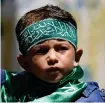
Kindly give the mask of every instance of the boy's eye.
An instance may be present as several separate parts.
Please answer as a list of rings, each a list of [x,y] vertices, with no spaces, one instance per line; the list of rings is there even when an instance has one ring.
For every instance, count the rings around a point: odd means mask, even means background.
[[[59,46],[61,47],[57,47],[56,50],[56,51],[60,52],[68,50],[68,47],[64,46]]]
[[[48,51],[48,49],[43,49],[45,48],[41,49],[40,49],[35,52],[35,54],[46,54]]]

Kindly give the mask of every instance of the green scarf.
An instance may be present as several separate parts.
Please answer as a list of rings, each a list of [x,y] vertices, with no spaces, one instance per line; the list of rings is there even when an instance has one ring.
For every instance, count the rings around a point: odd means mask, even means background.
[[[8,73],[9,75],[8,79],[5,84],[7,84],[2,86],[1,100],[4,102],[36,102],[48,102],[46,103],[53,102],[73,102],[77,100],[81,95],[81,94],[86,87],[88,85],[84,82],[79,82],[78,79],[80,79],[83,75],[83,71],[80,66],[75,67],[73,70],[70,74],[66,76],[58,83],[52,84],[54,83],[48,83],[41,80],[40,80],[30,73],[26,73],[25,77],[21,76],[16,76],[18,77],[11,75],[10,77],[10,73]],[[13,77],[18,79],[16,80],[17,79],[12,79],[14,78]],[[24,78],[26,79],[23,79]]]

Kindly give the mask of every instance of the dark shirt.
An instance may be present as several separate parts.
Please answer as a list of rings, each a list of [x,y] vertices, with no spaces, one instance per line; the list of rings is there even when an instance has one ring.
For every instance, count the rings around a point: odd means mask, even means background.
[[[22,72],[24,73],[19,73],[18,75],[11,79],[14,81],[14,86],[16,91],[15,94],[16,95],[20,97],[21,91],[23,95],[24,94],[23,96],[26,95],[28,99],[25,99],[27,100],[23,102],[25,102],[34,100],[34,97],[35,93],[32,88],[31,86],[35,87],[37,87],[35,86],[33,80],[34,82],[34,77],[32,75],[28,74],[26,75],[26,73]],[[105,102],[105,92],[104,88],[101,92],[98,85],[98,83],[94,82],[87,82],[87,84],[88,84],[86,88],[82,93],[79,99],[74,102]],[[7,88],[9,89],[7,90],[11,92],[11,94],[11,95],[9,99],[13,98],[11,99],[13,99],[14,93],[12,85],[9,87],[8,86],[10,85],[6,85],[10,83],[9,82],[5,83],[7,82],[3,82],[2,85],[3,87],[3,85]],[[48,87],[42,91],[46,90],[44,91],[46,92],[44,92],[45,93],[47,93],[47,91],[46,91],[48,89],[48,91],[48,95],[49,93],[49,92],[53,92],[53,88],[51,91],[51,88],[47,89],[49,88]],[[25,80],[27,79],[27,75],[30,77],[32,77],[28,80],[28,84]],[[4,99],[3,92],[1,96],[2,96],[3,99],[1,99],[4,101],[6,100],[3,100]],[[38,88],[35,90],[41,89],[40,86],[37,86]],[[42,93],[37,92],[40,94],[44,94],[43,93]],[[31,90],[31,96],[29,95],[30,93]],[[25,94],[29,93],[28,94],[28,95]],[[16,82],[19,81],[18,83]],[[13,91],[13,92],[12,94],[12,90]],[[29,85],[30,84],[32,85]]]

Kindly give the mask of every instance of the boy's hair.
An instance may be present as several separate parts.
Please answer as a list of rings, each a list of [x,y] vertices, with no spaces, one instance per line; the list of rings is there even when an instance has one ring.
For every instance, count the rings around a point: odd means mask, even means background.
[[[48,18],[54,18],[59,19],[63,21],[67,21],[71,22],[77,29],[77,25],[75,20],[72,15],[68,12],[64,10],[63,10],[57,6],[49,5],[36,9],[32,10],[28,12],[22,17],[21,17],[16,26],[16,32],[17,38],[18,40],[18,36],[24,29],[25,28],[31,24],[37,21],[38,21]]]

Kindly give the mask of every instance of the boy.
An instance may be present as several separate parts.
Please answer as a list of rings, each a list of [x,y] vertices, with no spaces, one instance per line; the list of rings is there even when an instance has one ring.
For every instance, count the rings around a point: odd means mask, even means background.
[[[97,83],[93,82],[85,83],[87,82],[79,82],[79,80],[83,75],[83,71],[79,65],[79,61],[83,51],[82,49],[77,47],[77,26],[76,22],[71,14],[63,10],[56,6],[48,5],[35,10],[30,11],[23,16],[18,22],[16,28],[16,34],[19,45],[19,49],[21,53],[17,58],[19,63],[21,67],[25,69],[25,71],[14,76],[9,73],[8,79],[2,84],[2,91],[1,98],[2,96],[2,101],[7,102],[61,102],[104,102],[103,96],[101,96]]]

